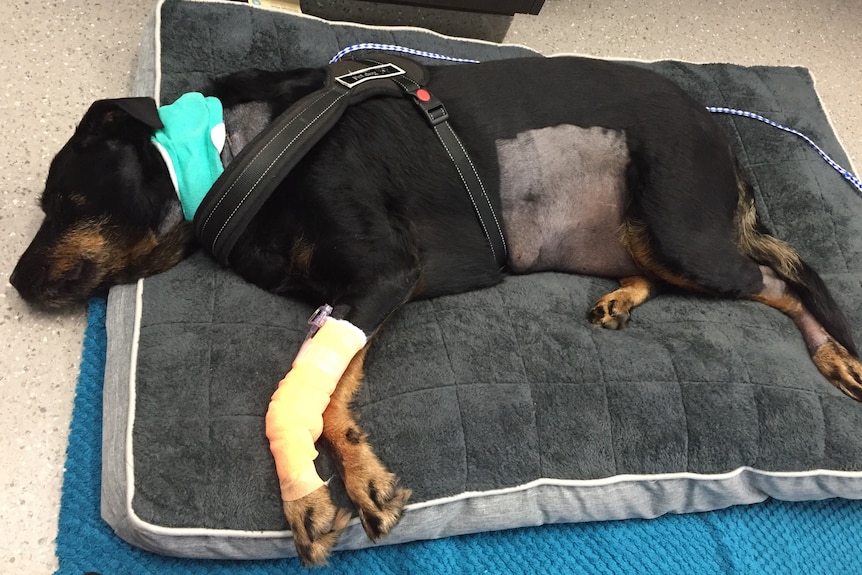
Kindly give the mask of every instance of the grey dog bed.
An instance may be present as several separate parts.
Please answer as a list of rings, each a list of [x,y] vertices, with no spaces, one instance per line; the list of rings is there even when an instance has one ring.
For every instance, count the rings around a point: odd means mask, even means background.
[[[358,412],[380,458],[414,491],[403,521],[384,542],[393,543],[536,524],[617,519],[711,510],[774,498],[794,500],[862,497],[862,407],[832,388],[814,367],[796,328],[782,314],[756,303],[667,295],[639,307],[629,328],[617,333],[592,328],[585,319],[590,305],[616,284],[602,279],[549,273],[510,278],[493,289],[408,304],[390,323],[368,355],[366,380],[357,400]],[[264,415],[271,392],[288,367],[305,333],[310,306],[267,294],[247,284],[199,253],[165,274],[111,291],[108,314],[109,344],[105,391],[102,515],[124,540],[159,553],[195,557],[262,558],[296,554],[282,514],[276,475],[264,433]],[[151,37],[144,39],[140,93],[154,93],[165,104],[211,75],[251,66],[277,68],[324,64],[339,48],[359,42],[384,42],[481,60],[529,54],[524,48],[458,40],[416,30],[347,26],[233,3],[166,0],[158,8]],[[719,118],[754,181],[763,221],[818,269],[855,326],[862,326],[862,200],[803,142],[753,120]],[[674,79],[705,104],[753,109],[803,130],[847,165],[805,68],[660,63],[642,64]],[[340,548],[359,548],[370,544],[355,518],[341,540]],[[318,462],[323,476],[333,475],[323,455]],[[338,478],[330,486],[345,505]]]

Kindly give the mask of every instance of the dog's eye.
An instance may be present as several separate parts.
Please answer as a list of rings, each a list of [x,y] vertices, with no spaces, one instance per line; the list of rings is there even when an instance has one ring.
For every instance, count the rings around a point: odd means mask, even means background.
[[[71,193],[68,198],[68,203],[78,208],[84,208],[87,204],[86,197],[80,194],[76,193]]]
[[[65,276],[65,279],[72,282],[80,280],[84,273],[86,265],[86,260],[81,259],[73,268],[69,270]]]
[[[82,196],[74,194],[64,195],[53,193],[50,194],[46,193],[41,197],[41,208],[46,217],[58,223],[67,224],[79,220],[85,213],[87,205],[85,200]]]
[[[83,280],[87,280],[92,274],[95,268],[95,264],[91,261],[81,257],[68,271],[66,271],[63,275],[58,284],[60,292],[66,289],[73,289],[74,286]]]

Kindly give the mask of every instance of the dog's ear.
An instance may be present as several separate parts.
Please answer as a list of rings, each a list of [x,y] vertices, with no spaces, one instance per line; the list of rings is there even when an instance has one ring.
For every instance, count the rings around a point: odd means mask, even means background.
[[[163,127],[155,102],[152,98],[144,97],[128,97],[130,98],[105,99],[94,102],[84,116],[75,133],[75,144],[81,148],[85,148],[96,142],[116,138],[128,133],[130,128],[143,128],[150,132]]]
[[[153,98],[145,97],[131,97],[115,99],[110,101],[116,106],[127,113],[133,118],[154,129],[160,129],[164,127],[159,115],[157,107]]]

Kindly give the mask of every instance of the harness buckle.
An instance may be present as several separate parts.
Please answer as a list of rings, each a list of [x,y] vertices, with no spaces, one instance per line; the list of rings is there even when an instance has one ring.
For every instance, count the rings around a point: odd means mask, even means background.
[[[436,126],[448,120],[449,116],[448,112],[442,102],[424,88],[418,88],[408,92],[413,98],[414,102],[421,111],[426,119],[432,127]]]

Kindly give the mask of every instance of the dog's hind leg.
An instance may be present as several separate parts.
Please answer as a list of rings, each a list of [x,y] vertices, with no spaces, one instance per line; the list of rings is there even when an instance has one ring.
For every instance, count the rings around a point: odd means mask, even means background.
[[[651,251],[645,226],[632,226],[626,240],[636,262],[652,277],[660,278],[663,282],[694,292],[754,300],[779,310],[792,319],[800,331],[816,366],[827,380],[850,397],[862,402],[862,365],[856,357],[855,346],[843,315],[821,279],[788,245],[768,235],[753,231],[738,249],[751,255],[745,255],[736,250],[724,254],[722,260],[726,264],[736,260],[735,264],[725,268],[734,272],[719,278],[718,282],[705,281],[694,275],[675,272],[661,262],[661,258]],[[644,287],[626,289],[624,284],[618,291],[603,297],[591,313],[591,319],[605,320],[608,316],[601,311],[602,303],[613,299],[619,291],[625,295],[642,293],[644,302],[651,292],[645,292]],[[612,327],[613,319],[608,319],[608,327]],[[752,272],[757,274],[752,280]]]
[[[752,188],[740,175],[738,179],[739,199],[736,213],[737,231],[737,243],[741,252],[761,264],[759,268],[762,276],[763,289],[751,298],[782,311],[792,319],[800,330],[814,362],[820,371],[833,385],[852,398],[862,402],[862,369],[848,322],[821,278],[798,254],[792,247],[766,233],[758,223]]]
[[[589,313],[589,321],[595,326],[610,329],[622,329],[629,322],[631,310],[654,296],[658,291],[659,287],[656,282],[644,276],[632,276],[619,279],[620,287],[616,290],[600,298]]]
[[[750,298],[781,311],[793,320],[801,332],[814,362],[820,372],[837,388],[857,401],[862,401],[862,365],[857,358],[828,331],[786,281],[780,277],[771,267],[760,266],[764,281],[764,289]]]
[[[650,198],[650,208],[641,210],[639,220],[628,219],[624,224],[623,241],[635,261],[647,275],[686,290],[719,296],[755,300],[781,311],[790,317],[800,330],[819,371],[834,385],[852,398],[862,401],[862,366],[856,356],[856,349],[846,319],[821,279],[789,245],[765,233],[758,225],[751,188],[734,171],[734,207],[731,211],[727,177],[712,176],[701,181],[700,201],[693,207],[679,204],[678,197],[656,194]]]

